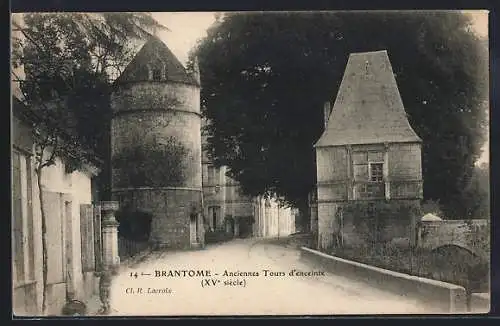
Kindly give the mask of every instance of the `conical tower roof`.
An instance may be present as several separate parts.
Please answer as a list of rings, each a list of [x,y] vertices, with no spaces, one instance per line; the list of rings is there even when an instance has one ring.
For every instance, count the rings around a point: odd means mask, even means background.
[[[161,70],[165,69],[163,81],[168,81],[196,85],[200,85],[192,75],[188,73],[184,67],[167,46],[167,45],[156,36],[151,36],[151,38],[146,42],[128,65],[120,76],[115,80],[115,84],[133,82],[150,81],[147,68],[148,64],[151,70],[159,69]]]
[[[401,142],[422,142],[409,123],[386,50],[373,52],[355,53],[350,54],[341,84],[332,110],[329,117],[326,129],[314,147],[362,144]]]

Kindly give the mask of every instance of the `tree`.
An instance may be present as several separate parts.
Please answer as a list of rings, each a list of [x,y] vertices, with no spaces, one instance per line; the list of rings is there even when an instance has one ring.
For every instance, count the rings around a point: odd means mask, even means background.
[[[230,175],[238,181],[247,194],[256,195],[269,191],[285,197],[287,202],[297,207],[305,207],[308,194],[315,184],[316,170],[313,146],[323,131],[323,102],[334,100],[350,53],[387,49],[410,122],[423,141],[424,197],[440,201],[449,215],[460,217],[465,213],[457,203],[461,197],[483,143],[488,91],[487,46],[472,32],[470,18],[458,12],[373,12],[369,13],[339,12],[291,13],[232,13],[219,20],[210,28],[193,53],[199,60],[201,79],[202,113],[212,122],[208,128],[207,151],[216,164],[229,166]]]
[[[463,192],[461,204],[466,212],[465,218],[469,219],[490,219],[490,186],[489,179],[490,181],[489,167],[486,163],[475,167],[474,168],[470,180]]]
[[[104,13],[100,14],[80,13],[50,13],[46,14],[24,14],[24,27],[14,23],[14,27],[23,37],[13,39],[12,56],[13,67],[24,66],[25,78],[20,78],[24,104],[39,117],[33,127],[35,143],[35,170],[37,177],[42,224],[43,288],[42,313],[47,314],[47,248],[46,229],[47,213],[44,207],[44,200],[41,181],[44,169],[54,164],[59,156],[71,171],[78,168],[78,164],[88,159],[89,152],[99,152],[98,143],[103,140],[102,132],[106,115],[102,119],[96,118],[100,112],[95,109],[104,110],[110,84],[109,74],[115,69],[119,71],[129,59],[131,51],[130,43],[143,37],[158,28],[165,28],[154,20],[149,13]],[[16,79],[21,76],[12,76]]]

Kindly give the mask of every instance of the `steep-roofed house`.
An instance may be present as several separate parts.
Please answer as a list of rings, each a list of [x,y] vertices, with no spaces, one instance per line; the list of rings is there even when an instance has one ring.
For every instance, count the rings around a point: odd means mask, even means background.
[[[358,233],[359,229],[354,221],[343,213],[347,204],[358,202],[395,202],[419,204],[422,194],[421,140],[409,123],[386,50],[370,52],[350,54],[338,93],[332,109],[329,102],[325,107],[325,130],[315,145],[317,168],[317,221],[311,221],[313,231],[317,226],[318,234],[318,247],[323,248],[330,247],[340,240],[343,244],[364,242]],[[405,216],[399,216],[400,220],[381,229],[374,225],[373,232],[380,232],[381,238],[400,237],[413,238],[414,223]]]

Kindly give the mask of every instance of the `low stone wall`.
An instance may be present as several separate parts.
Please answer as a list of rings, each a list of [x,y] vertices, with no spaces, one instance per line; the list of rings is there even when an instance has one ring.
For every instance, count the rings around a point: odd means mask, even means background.
[[[475,219],[477,220],[472,220],[468,223],[463,220],[423,221],[419,223],[418,230],[418,247],[433,249],[443,245],[452,244],[458,245],[470,249],[475,253],[487,258],[489,257],[490,245],[489,237],[490,235],[490,226],[488,220]]]
[[[465,288],[452,284],[396,272],[328,255],[302,246],[301,251],[301,259],[313,262],[322,266],[328,271],[340,276],[348,277],[355,280],[364,282],[372,286],[403,296],[411,297],[423,302],[433,308],[431,313],[465,313],[467,309]]]
[[[473,293],[471,296],[471,312],[480,313],[487,313],[490,311],[491,307],[490,302],[491,302],[490,295],[489,293]]]

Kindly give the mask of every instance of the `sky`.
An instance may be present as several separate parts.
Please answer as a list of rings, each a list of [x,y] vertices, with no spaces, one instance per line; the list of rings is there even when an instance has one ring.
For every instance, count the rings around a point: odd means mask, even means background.
[[[171,31],[161,31],[158,35],[169,47],[171,50],[183,64],[186,64],[190,50],[195,46],[197,41],[206,35],[206,30],[215,20],[215,12],[154,12],[152,14],[155,19],[166,27]],[[471,10],[469,11],[463,11],[467,14],[471,15],[474,23],[473,27],[477,34],[484,37],[488,37],[488,11],[482,10]],[[489,162],[489,137],[483,148],[483,152],[477,164],[485,163]]]
[[[206,34],[207,28],[215,21],[214,12],[155,12],[151,14],[157,21],[167,27],[171,31],[161,31],[158,35],[168,46],[169,48],[184,65],[188,59],[189,52],[196,44],[197,40],[203,38]]]
[[[195,45],[197,41],[205,36],[207,28],[215,21],[214,12],[155,12],[151,14],[160,23],[169,28],[170,31],[161,31],[158,36],[167,44],[172,51],[184,65],[187,61],[189,52]],[[488,28],[487,11],[482,10],[470,10],[465,12],[473,17],[474,29],[480,36],[488,36]]]

